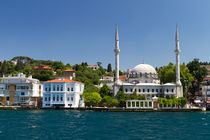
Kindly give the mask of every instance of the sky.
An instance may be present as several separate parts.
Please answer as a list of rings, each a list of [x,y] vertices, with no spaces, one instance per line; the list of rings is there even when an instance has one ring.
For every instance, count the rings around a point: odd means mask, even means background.
[[[6,1],[0,1],[0,60],[9,60],[16,56],[27,56],[36,59],[60,61],[73,65],[83,62],[90,64],[96,64],[96,62],[102,62],[103,67],[107,68],[108,63],[111,63],[113,69],[115,62],[114,50],[115,44],[115,28],[117,23],[119,29],[120,53],[120,70],[126,70],[132,68],[144,61],[146,63],[156,67],[164,66],[171,62],[175,63],[175,38],[176,24],[178,24],[181,54],[181,63],[187,63],[197,57],[202,61],[210,61],[210,0],[17,0],[8,0]]]

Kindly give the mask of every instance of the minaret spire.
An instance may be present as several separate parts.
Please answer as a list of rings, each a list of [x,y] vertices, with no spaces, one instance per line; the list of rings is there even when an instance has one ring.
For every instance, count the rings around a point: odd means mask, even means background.
[[[116,96],[118,92],[119,88],[119,55],[120,51],[119,46],[119,39],[118,28],[116,24],[115,40],[115,51],[114,49],[115,55],[115,76],[114,91],[114,96]]]
[[[175,39],[176,45],[175,51],[176,57],[176,85],[180,86],[181,85],[180,76],[180,54],[181,50],[180,52],[179,41],[178,26],[176,26],[176,35]]]

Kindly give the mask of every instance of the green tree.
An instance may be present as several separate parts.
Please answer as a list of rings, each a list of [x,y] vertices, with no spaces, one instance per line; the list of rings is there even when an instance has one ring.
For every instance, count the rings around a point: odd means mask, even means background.
[[[203,80],[203,79],[207,74],[207,69],[203,67],[200,66],[200,64],[199,59],[194,59],[194,60],[188,63],[187,66],[191,74],[194,76],[195,80],[193,81],[192,81],[190,89],[189,89],[192,94],[195,94],[196,92],[199,93],[199,89],[200,85]]]
[[[99,92],[99,90],[95,85],[91,84],[85,84],[84,92]]]
[[[121,107],[125,107],[126,105],[126,101],[128,98],[128,97],[124,92],[123,90],[120,90],[117,95],[117,98],[119,102],[119,106]]]
[[[111,92],[110,94],[111,90],[106,84],[101,87],[99,92],[102,98],[105,96],[111,96]]]
[[[6,61],[4,61],[1,66],[1,73],[2,75],[6,74],[7,70],[7,68]]]
[[[184,107],[187,103],[188,102],[187,98],[183,97],[180,97],[175,99],[176,100],[176,104],[179,106]]]
[[[130,99],[133,100],[138,100],[138,96],[136,90],[133,92],[134,93],[130,95]]]
[[[112,72],[112,67],[110,63],[109,63],[107,67],[107,72]]]
[[[82,95],[84,99],[84,101],[87,107],[88,106],[96,106],[102,99],[99,93],[95,92],[86,93],[88,92],[84,93],[82,94],[84,95]]]
[[[19,58],[15,67],[15,70],[18,71],[25,69],[24,68],[24,64]]]
[[[101,102],[102,102],[102,105],[105,106],[109,107],[118,106],[118,101],[112,97],[110,96],[104,96]]]
[[[57,71],[58,69],[63,70],[65,68],[64,64],[60,61],[54,61],[52,64],[52,66],[53,70]]]

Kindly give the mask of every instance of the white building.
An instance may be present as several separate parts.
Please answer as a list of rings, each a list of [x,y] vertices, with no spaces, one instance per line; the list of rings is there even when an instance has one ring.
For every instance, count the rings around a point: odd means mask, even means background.
[[[54,79],[56,80],[52,80],[44,82],[43,87],[43,104],[42,104],[44,108],[51,107],[59,107],[68,108],[72,107],[73,108],[84,107],[84,101],[82,97],[83,92],[84,88],[84,84],[79,82],[68,79]]]
[[[0,104],[4,105],[17,106],[23,106],[21,105],[30,106],[37,106],[41,103],[42,93],[42,83],[41,85],[38,79],[33,79],[32,76],[26,77],[26,75],[22,73],[18,73],[20,74],[15,75],[1,78],[0,89]]]
[[[116,29],[115,40],[115,71],[116,69],[114,87],[113,86],[114,91],[114,96],[117,96],[117,94],[120,88],[125,92],[125,94],[131,95],[135,90],[137,94],[137,95],[141,95],[145,96],[147,100],[151,100],[154,97],[168,97],[173,96],[178,97],[182,97],[183,95],[182,85],[180,81],[180,53],[179,44],[178,33],[178,29],[176,29],[176,40],[175,38],[176,44],[175,50],[176,60],[176,83],[171,83],[161,84],[159,78],[158,79],[158,74],[155,69],[151,65],[145,64],[140,64],[136,66],[127,73],[127,79],[124,81],[119,80],[119,55],[120,51],[119,46],[119,40],[118,29]]]

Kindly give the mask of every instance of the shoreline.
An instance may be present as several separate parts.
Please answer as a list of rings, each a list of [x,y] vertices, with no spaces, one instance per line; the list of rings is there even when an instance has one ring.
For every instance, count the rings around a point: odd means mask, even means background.
[[[27,110],[67,110],[82,111],[86,111],[103,112],[206,112],[201,109],[135,109],[119,108],[37,108],[21,107],[0,107],[0,111],[3,110],[12,110],[16,111]],[[208,111],[207,109],[206,111]]]

